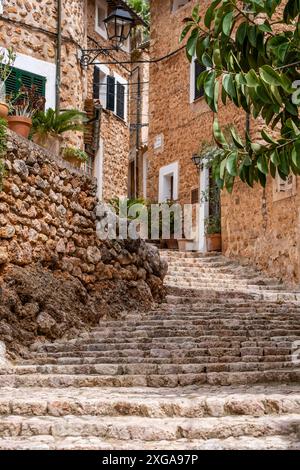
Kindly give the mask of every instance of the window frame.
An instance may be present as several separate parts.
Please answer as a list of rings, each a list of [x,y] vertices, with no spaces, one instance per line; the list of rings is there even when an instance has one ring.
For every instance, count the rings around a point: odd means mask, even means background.
[[[103,28],[99,26],[99,8],[103,8],[104,12],[104,17],[106,18],[108,14],[108,9],[107,2],[104,0],[96,0],[95,5],[95,31],[103,38],[108,40],[107,33],[104,22],[103,23]]]
[[[198,60],[196,56],[194,56],[191,62],[190,67],[190,102],[191,104],[196,102],[199,100],[203,99],[204,95],[204,93],[198,96],[196,96],[197,89],[196,86],[196,64],[197,60]],[[208,70],[206,67],[203,71]]]
[[[115,84],[115,105],[114,114],[125,122],[127,122],[128,118],[128,87],[128,81],[118,74],[119,73],[114,72]],[[118,97],[117,95],[118,83],[123,86],[124,86],[124,116],[123,118],[117,114],[117,107]]]

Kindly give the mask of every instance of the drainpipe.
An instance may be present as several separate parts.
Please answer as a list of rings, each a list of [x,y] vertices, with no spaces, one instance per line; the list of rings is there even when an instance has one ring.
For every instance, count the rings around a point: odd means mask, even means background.
[[[60,107],[60,97],[61,75],[61,59],[62,37],[62,0],[57,0],[57,40],[56,63],[56,111],[59,111]]]

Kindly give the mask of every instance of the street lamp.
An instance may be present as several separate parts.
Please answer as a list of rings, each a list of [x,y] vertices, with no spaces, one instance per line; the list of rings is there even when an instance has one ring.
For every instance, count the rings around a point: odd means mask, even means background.
[[[198,170],[200,170],[203,164],[201,156],[197,154],[194,154],[191,159],[192,159],[193,164],[194,163]]]
[[[110,14],[104,21],[108,37],[108,39],[114,42],[117,47],[125,42],[128,38],[132,27],[134,22],[132,15],[128,12],[119,6],[114,10]]]
[[[109,14],[109,15],[104,21],[105,26],[107,33],[108,38],[112,43],[112,47],[103,47],[99,46],[93,49],[81,49],[79,58],[81,66],[84,67],[95,64],[98,57],[102,54],[107,55],[111,51],[118,51],[120,47],[128,38],[130,34],[131,30],[135,24],[135,20],[129,11],[126,10],[120,6],[119,6]]]

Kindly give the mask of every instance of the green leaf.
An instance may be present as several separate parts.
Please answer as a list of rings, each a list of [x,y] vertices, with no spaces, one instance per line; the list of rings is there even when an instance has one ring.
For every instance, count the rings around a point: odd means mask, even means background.
[[[242,46],[245,40],[247,33],[248,27],[248,23],[246,22],[242,23],[241,23],[237,30],[236,35],[236,39],[238,43]]]
[[[245,76],[245,77],[247,84],[248,87],[256,87],[260,85],[260,80],[258,76],[255,71],[251,69]]]
[[[193,57],[195,53],[196,49],[197,42],[198,38],[198,28],[194,28],[187,42],[186,48],[189,55],[189,56]]]
[[[207,68],[213,68],[213,63],[211,57],[207,54],[209,53],[204,52],[204,53],[201,58],[201,61],[203,65]]]
[[[231,31],[233,22],[233,17],[234,13],[235,12],[231,11],[230,12],[226,14],[223,20],[222,26],[222,30],[223,32],[226,36],[230,36]]]
[[[236,96],[236,90],[233,79],[231,74],[227,74],[223,76],[223,78],[222,85],[226,92],[231,98],[235,98]]]
[[[271,161],[274,165],[276,167],[279,165],[280,161],[279,156],[277,150],[275,150],[275,151],[271,153],[270,158]]]
[[[237,176],[238,172],[237,165],[238,154],[236,151],[232,151],[228,156],[226,160],[226,168],[228,172],[231,176]]]
[[[264,32],[268,32],[272,33],[272,29],[268,21],[265,21],[265,23],[259,25],[258,28],[260,31]]]
[[[225,158],[221,161],[220,168],[220,178],[223,179],[224,179],[225,170],[226,166],[226,158]]]
[[[213,132],[216,143],[220,145],[219,146],[226,148],[228,148],[228,145],[223,133],[222,133],[221,129],[217,120],[215,120],[213,124]]]
[[[294,147],[292,151],[292,160],[297,169],[300,169],[300,148]]]
[[[262,187],[265,187],[266,185],[267,180],[266,179],[266,174],[259,171],[257,173],[258,179]]]
[[[193,25],[193,23],[189,23],[191,24],[187,24],[184,28],[180,36],[180,38],[179,42],[182,42],[190,30]]]
[[[207,10],[205,15],[204,22],[205,25],[209,30],[214,16],[214,11],[216,7],[220,2],[221,4],[221,0],[214,0],[211,5]]]
[[[216,75],[215,71],[210,71],[207,75],[207,76],[204,82],[204,90],[206,95],[211,99],[215,98],[214,97],[215,87],[216,79]]]
[[[261,134],[264,140],[269,143],[275,145],[277,145],[277,141],[272,138],[265,130],[262,130]]]
[[[199,9],[200,5],[199,4],[197,5],[193,8],[192,14],[192,18],[194,19],[194,21],[198,23],[200,18],[199,17]]]
[[[236,128],[231,127],[230,130],[233,141],[237,148],[241,149],[245,148],[244,147],[243,141],[242,143],[240,136],[237,133],[235,129]]]
[[[257,162],[257,166],[260,172],[266,175],[268,174],[268,163],[265,155],[260,155],[258,158]]]
[[[264,82],[270,85],[279,86],[283,85],[282,84],[281,78],[280,76],[272,67],[268,65],[265,65],[261,67],[260,66],[259,71],[260,75]]]

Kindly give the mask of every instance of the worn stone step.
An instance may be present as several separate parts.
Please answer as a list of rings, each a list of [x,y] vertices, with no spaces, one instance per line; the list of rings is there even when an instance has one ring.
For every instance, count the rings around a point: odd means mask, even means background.
[[[54,356],[55,353],[42,356],[35,356],[30,359],[19,360],[17,364],[28,365],[46,365],[57,364],[55,365],[97,364],[129,364],[134,363],[173,364],[174,362],[178,364],[223,364],[239,362],[245,362],[250,363],[255,362],[260,363],[265,362],[270,363],[274,362],[279,363],[283,363],[291,361],[291,355],[249,356],[246,355],[242,357],[234,356],[211,357],[205,356],[199,356],[195,355],[191,357],[181,352],[177,355],[171,354],[165,355],[165,349],[161,352],[157,351],[157,357],[154,356],[155,352],[153,351],[150,357],[143,356],[139,357],[132,356],[124,357],[117,355],[115,357],[111,357],[111,355],[92,356],[86,352],[80,354],[68,356]]]
[[[38,374],[16,375],[10,374],[4,375],[0,375],[0,387],[53,387],[57,388],[66,387],[172,387],[192,385],[200,385],[205,384],[226,386],[226,385],[249,384],[273,382],[271,383],[287,383],[300,382],[300,367],[293,370],[284,369],[261,371],[235,372],[217,372],[193,374],[194,373],[178,374],[168,374],[162,375],[156,374],[142,375],[80,375]]]
[[[227,388],[204,387],[200,388],[164,389],[160,393],[155,389],[124,389],[104,389],[100,388],[86,389],[44,389],[32,388],[28,394],[28,389],[13,389],[5,388],[1,390],[0,415],[41,416],[64,416],[68,415],[81,416],[87,415],[100,416],[140,416],[157,418],[166,417],[191,417],[250,416],[280,415],[300,413],[300,392],[293,386],[284,387],[279,385],[275,387],[269,386],[255,386],[247,389],[243,387]]]
[[[235,437],[231,437],[224,439],[178,439],[175,441],[166,441],[162,440],[154,441],[146,441],[134,439],[129,442],[116,440],[91,437],[86,438],[78,437],[69,437],[56,439],[51,436],[41,436],[10,438],[0,438],[0,450],[88,450],[92,451],[107,450],[189,450],[299,450],[300,446],[298,436],[287,436],[251,437],[247,436]]]
[[[95,343],[76,347],[69,345],[58,345],[54,347],[49,346],[39,349],[39,352],[60,352],[63,356],[66,353],[71,353],[75,351],[88,353],[97,352],[101,355],[109,355],[111,351],[122,356],[134,356],[135,350],[138,358],[143,353],[147,354],[157,350],[164,350],[175,355],[179,352],[181,356],[185,351],[187,356],[192,355],[221,357],[222,356],[265,356],[290,355],[292,350],[291,342],[279,344],[274,342],[270,345],[247,347],[241,347],[239,342],[225,346],[219,346],[217,345],[208,347],[191,340],[182,343],[170,342],[163,342],[155,341],[147,343],[136,343],[138,342],[115,344],[116,343],[106,344]],[[238,337],[244,340],[246,337]]]
[[[101,437],[107,439],[129,440],[136,439],[147,441],[163,440],[174,441],[182,438],[189,439],[208,439],[246,436],[263,437],[276,435],[291,436],[299,434],[300,430],[300,416],[296,414],[287,414],[289,415],[260,417],[238,416],[195,418],[176,418],[169,419],[165,418],[129,417],[115,417],[83,416],[65,416],[61,417],[43,416],[32,417],[10,416],[0,416],[0,437],[27,437],[41,435],[50,435],[55,438],[66,437]]]
[[[152,374],[160,375],[175,374],[195,374],[215,372],[234,372],[257,371],[264,371],[277,369],[282,370],[296,368],[291,360],[284,362],[245,362],[223,363],[208,363],[204,362],[200,364],[196,363],[187,364],[183,363],[179,364],[175,363],[164,364],[156,363],[141,363],[119,364],[116,363],[104,364],[99,363],[95,364],[67,364],[23,365],[9,368],[5,367],[0,368],[0,376],[8,374],[16,375],[37,374],[94,375],[127,375]]]

